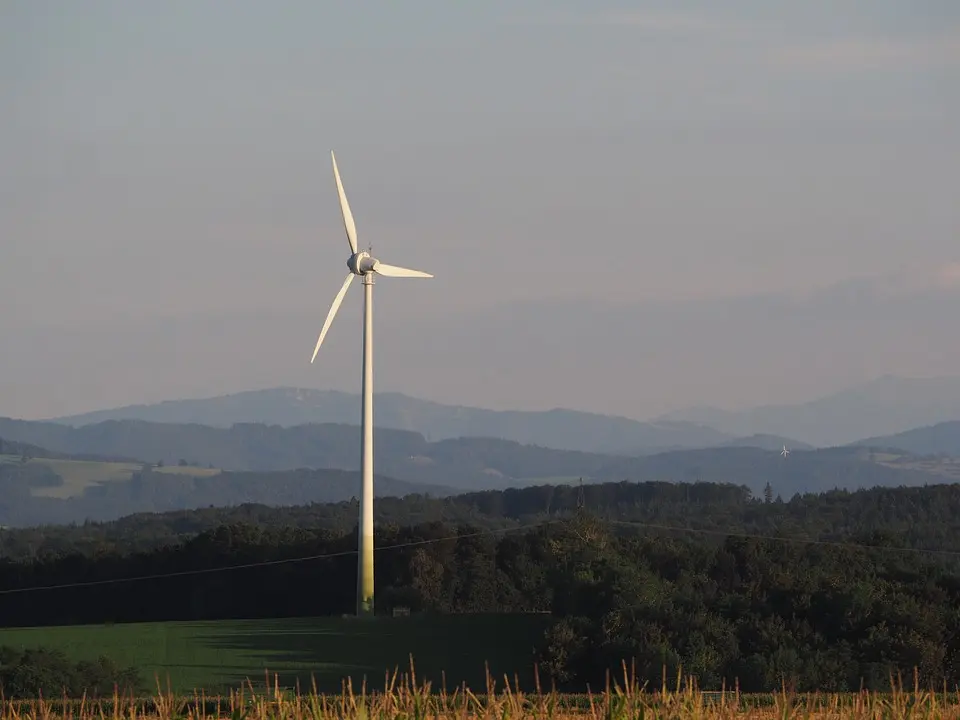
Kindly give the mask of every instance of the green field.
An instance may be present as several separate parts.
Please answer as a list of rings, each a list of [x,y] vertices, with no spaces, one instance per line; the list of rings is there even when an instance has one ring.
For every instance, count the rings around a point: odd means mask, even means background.
[[[248,678],[255,684],[263,682],[265,669],[279,674],[281,684],[292,688],[298,676],[303,687],[309,690],[312,672],[321,691],[338,691],[343,677],[351,676],[356,684],[366,675],[369,686],[382,687],[385,671],[409,669],[409,654],[413,654],[417,676],[440,685],[443,671],[449,688],[465,681],[473,688],[483,688],[486,660],[494,677],[517,674],[526,685],[532,680],[533,648],[540,639],[550,617],[544,614],[490,615],[419,616],[365,620],[350,618],[306,618],[181,622],[0,629],[0,646],[61,648],[72,660],[91,659],[104,654],[123,666],[136,666],[152,688],[158,674],[164,687],[168,676],[173,691],[191,693],[196,687],[212,692],[241,684]]]
[[[129,480],[134,472],[142,467],[142,463],[101,462],[95,461],[34,458],[27,461],[27,465],[40,465],[48,467],[63,479],[63,485],[57,487],[33,488],[33,495],[63,499],[81,495],[86,488],[100,483]],[[221,470],[192,466],[151,467],[154,472],[189,475],[195,477],[205,477],[218,474]],[[0,456],[0,462],[20,463],[20,456]]]

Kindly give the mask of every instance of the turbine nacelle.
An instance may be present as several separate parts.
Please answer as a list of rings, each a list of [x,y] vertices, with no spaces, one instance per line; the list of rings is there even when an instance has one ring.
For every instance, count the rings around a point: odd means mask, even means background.
[[[434,277],[430,274],[422,271],[387,264],[382,262],[365,251],[361,251],[353,254],[346,263],[351,275],[363,276],[373,273],[390,277],[423,277],[427,278]]]
[[[360,251],[352,255],[347,261],[347,266],[352,274],[362,276],[370,272],[376,271],[376,267],[380,262],[371,256],[367,251]]]

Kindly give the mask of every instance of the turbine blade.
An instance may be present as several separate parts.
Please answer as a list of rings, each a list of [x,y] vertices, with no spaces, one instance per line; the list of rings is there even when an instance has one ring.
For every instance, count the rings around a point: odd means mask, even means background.
[[[421,271],[387,264],[377,261],[374,267],[374,271],[380,275],[392,277],[419,277],[432,278],[434,275]]]
[[[331,155],[333,167],[339,198],[340,205],[344,224],[348,240],[352,253],[357,254],[357,233],[354,219],[347,200],[333,151],[331,151]]]
[[[354,273],[349,273],[346,278],[340,290],[336,296],[329,311],[322,329],[311,359],[312,364],[319,350],[323,340],[333,320],[349,286],[354,277]]]

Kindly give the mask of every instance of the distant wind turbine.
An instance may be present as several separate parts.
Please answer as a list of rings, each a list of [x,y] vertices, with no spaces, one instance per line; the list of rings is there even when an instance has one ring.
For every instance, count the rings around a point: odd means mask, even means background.
[[[357,601],[357,615],[374,615],[373,506],[373,442],[372,319],[372,293],[375,274],[392,277],[434,277],[425,272],[383,263],[366,252],[358,250],[356,226],[343,187],[334,154],[331,150],[333,169],[344,225],[351,254],[346,264],[350,270],[332,304],[322,328],[311,361],[311,365],[355,275],[362,277],[364,293],[362,376],[362,424],[361,459],[362,482],[360,506]]]
[[[790,451],[784,445],[782,450],[780,454],[785,458],[789,455]]]

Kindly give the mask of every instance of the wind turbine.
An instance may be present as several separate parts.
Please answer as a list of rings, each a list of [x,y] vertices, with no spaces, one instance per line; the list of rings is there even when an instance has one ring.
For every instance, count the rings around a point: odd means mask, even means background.
[[[356,226],[343,188],[334,153],[330,152],[344,225],[351,254],[347,262],[349,272],[331,306],[321,331],[311,360],[312,364],[348,289],[355,276],[361,276],[364,290],[362,373],[362,407],[361,466],[362,482],[360,506],[357,601],[357,615],[374,615],[373,510],[373,395],[372,362],[372,293],[375,274],[391,277],[434,277],[425,272],[383,263],[366,252],[358,250]]]
[[[790,451],[783,444],[783,448],[780,454],[785,458],[789,455]]]

